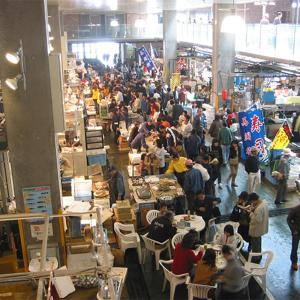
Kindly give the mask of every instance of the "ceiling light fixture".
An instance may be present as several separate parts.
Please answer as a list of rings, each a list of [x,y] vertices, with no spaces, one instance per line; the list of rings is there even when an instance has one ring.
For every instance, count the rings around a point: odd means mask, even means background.
[[[7,60],[8,61],[13,64],[18,64],[20,60],[20,58],[18,54],[19,53],[7,53],[6,52],[5,57]]]
[[[225,17],[222,22],[221,27],[221,32],[223,33],[227,33],[236,34],[243,31],[245,28],[245,23],[244,19],[240,16],[236,15],[236,12],[234,0],[233,0],[232,7],[232,9],[228,10],[232,13],[229,15],[225,16]],[[228,9],[223,9],[226,10]]]
[[[233,14],[225,17],[222,23],[221,28],[221,32],[235,34],[243,30],[245,26],[245,22],[243,18],[240,16]]]
[[[19,74],[14,78],[7,78],[5,81],[6,85],[11,89],[15,91],[16,90],[18,89],[18,82],[23,79],[23,76],[20,74]]]
[[[23,49],[22,40],[20,40],[20,45],[19,49],[15,52],[8,52],[4,55],[8,62],[9,62],[16,65],[20,63],[20,74],[13,78],[7,78],[5,81],[6,85],[11,89],[15,91],[18,87],[18,83],[21,79],[23,82],[23,86],[25,91],[26,89],[26,85],[25,70],[25,66]]]
[[[20,45],[19,49],[15,52],[8,52],[5,54],[5,58],[8,59],[6,60],[13,64],[18,64],[20,62],[20,58],[23,56],[23,52],[22,43],[20,40]]]
[[[119,23],[117,19],[113,19],[112,21],[111,19],[110,26],[113,27],[118,27],[119,25]]]

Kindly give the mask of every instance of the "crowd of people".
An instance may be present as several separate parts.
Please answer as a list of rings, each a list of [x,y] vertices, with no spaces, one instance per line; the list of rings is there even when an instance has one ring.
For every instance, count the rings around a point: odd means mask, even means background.
[[[222,200],[216,196],[216,188],[222,189],[224,184],[231,185],[232,189],[238,186],[236,179],[239,171],[241,152],[235,135],[238,130],[236,112],[228,110],[225,105],[217,112],[211,125],[208,129],[205,112],[200,103],[195,102],[190,110],[185,110],[186,96],[186,86],[175,87],[173,91],[159,79],[138,77],[125,78],[121,72],[115,71],[104,75],[102,80],[94,80],[93,85],[93,98],[96,104],[104,98],[110,101],[109,109],[112,119],[112,126],[115,136],[115,142],[118,143],[120,133],[121,121],[129,131],[128,142],[131,149],[141,153],[140,175],[174,174],[186,195],[188,213],[200,215],[208,227],[209,220],[220,217],[219,205]],[[230,299],[242,292],[242,279],[244,272],[236,257],[237,240],[234,228],[228,224],[216,242],[222,246],[221,252],[227,263],[226,268],[221,272],[216,269],[216,253],[211,249],[202,250],[196,255],[193,251],[197,245],[205,243],[204,236],[192,230],[184,236],[182,242],[176,245],[172,270],[174,274],[189,273],[195,283],[212,285],[219,283],[215,299]],[[251,155],[245,160],[245,170],[248,175],[248,189],[240,194],[229,219],[239,223],[238,232],[248,244],[248,251],[261,253],[262,236],[268,232],[269,213],[266,201],[262,200],[257,193],[260,182],[260,171],[257,147],[251,147]],[[161,242],[172,238],[177,231],[173,221],[173,212],[168,210],[166,206],[162,205],[160,215],[150,224],[148,238]],[[284,153],[280,163],[281,181],[275,203],[283,202],[286,195],[286,183],[289,171],[287,160],[288,153]],[[289,219],[289,224],[294,234],[292,260],[294,269],[296,269],[299,238],[298,221],[294,222],[293,214]],[[115,199],[123,199],[125,191],[120,172],[114,169],[115,183]],[[130,125],[128,116],[129,110],[139,115],[139,120]],[[222,178],[222,168],[227,168],[228,164],[230,170],[228,178]],[[256,257],[258,262],[261,257]]]

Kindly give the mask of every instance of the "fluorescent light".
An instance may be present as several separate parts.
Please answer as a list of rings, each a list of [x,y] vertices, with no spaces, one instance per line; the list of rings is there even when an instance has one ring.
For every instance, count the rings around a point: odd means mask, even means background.
[[[18,64],[20,60],[20,57],[18,52],[14,53],[9,53],[9,52],[5,54],[5,58],[11,63],[14,64]]]
[[[110,25],[111,27],[115,27],[119,26],[119,24],[118,20],[114,19],[112,21],[111,19]]]
[[[20,75],[18,75],[14,78],[7,78],[5,81],[6,85],[11,89],[15,91],[16,90],[18,89],[18,81],[22,79],[22,75],[18,74]]]
[[[117,10],[118,8],[118,0],[108,0],[107,3],[107,4],[111,10]]]
[[[146,27],[146,23],[144,19],[138,18],[137,20],[136,18],[135,25],[136,28],[141,28]]]
[[[245,23],[244,19],[240,16],[236,15],[229,15],[224,18],[224,19],[221,26],[221,32],[225,33],[229,33],[236,34],[243,31],[245,28]]]

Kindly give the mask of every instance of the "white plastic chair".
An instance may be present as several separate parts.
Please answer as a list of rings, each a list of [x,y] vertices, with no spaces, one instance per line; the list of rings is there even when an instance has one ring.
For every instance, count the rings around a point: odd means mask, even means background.
[[[249,287],[249,282],[252,276],[252,273],[245,273],[247,274],[243,276],[242,279],[242,288],[243,286],[242,290],[246,290],[247,294],[247,299],[250,300]]]
[[[247,272],[251,272],[254,277],[257,277],[261,279],[261,284],[264,291],[266,291],[266,275],[269,267],[273,259],[274,255],[275,254],[271,251],[265,251],[261,253],[249,253],[248,261],[245,263],[244,267]],[[251,262],[253,257],[259,257],[257,256],[261,256],[264,263],[262,265]]]
[[[184,233],[180,232],[182,233],[178,233],[174,235],[171,241],[172,248],[175,249],[176,246],[179,242],[180,244],[183,238],[186,233]]]
[[[114,225],[114,229],[117,236],[119,246],[121,250],[125,253],[126,249],[132,248],[136,248],[137,250],[139,261],[141,265],[142,261],[142,254],[139,235],[135,232],[134,225],[132,224],[123,224],[115,221]],[[122,233],[124,232],[130,232],[128,233]]]
[[[167,281],[169,281],[170,285],[170,300],[173,300],[174,298],[175,292],[177,285],[179,285],[185,283],[189,274],[187,273],[176,275],[169,270],[167,269],[165,265],[169,265],[171,266],[173,262],[173,260],[163,261],[165,260],[159,260],[159,263],[163,269],[164,273],[164,280],[163,287],[162,291],[164,292],[165,290]]]
[[[212,298],[208,298],[208,294],[211,289],[216,289],[217,285],[213,286],[206,285],[196,284],[190,282],[190,277],[188,276],[186,283],[188,291],[188,300],[193,300],[194,296],[195,298],[204,299],[210,299]]]
[[[244,241],[242,237],[239,233],[235,233],[234,235],[236,240],[235,246],[234,250],[235,249],[238,254],[239,252],[243,247],[244,243]],[[220,232],[217,232],[214,237],[213,242],[215,244],[217,244],[217,240],[221,234]]]
[[[216,218],[213,218],[209,220],[207,226],[205,234],[205,239],[206,243],[208,243],[212,241],[212,237],[216,234],[217,230],[217,225],[215,224]]]
[[[169,239],[161,243],[157,241],[151,239],[147,237],[148,233],[146,234],[141,236],[145,244],[145,248],[143,260],[143,264],[144,262],[145,264],[146,254],[148,251],[155,253],[156,270],[159,270],[159,261],[161,252],[165,251],[163,250],[168,250],[169,258],[171,258],[171,252]]]
[[[149,224],[151,224],[154,219],[157,218],[160,212],[157,210],[149,210],[146,215],[146,219]]]

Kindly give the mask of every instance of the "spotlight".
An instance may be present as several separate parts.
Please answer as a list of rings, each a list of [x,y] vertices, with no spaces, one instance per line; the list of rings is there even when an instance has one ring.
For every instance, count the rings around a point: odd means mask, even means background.
[[[18,52],[14,53],[11,53],[9,52],[5,54],[5,58],[8,59],[6,60],[13,64],[18,64],[20,60],[19,54]]]
[[[18,89],[18,82],[24,77],[20,74],[19,74],[14,78],[9,78],[5,80],[6,85],[11,89],[15,91],[16,90]]]

